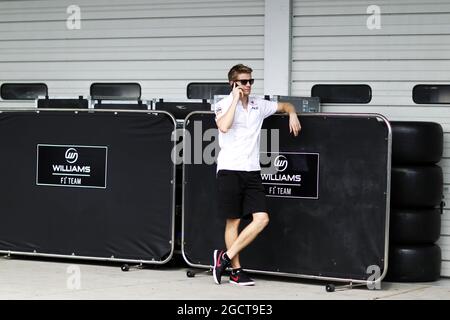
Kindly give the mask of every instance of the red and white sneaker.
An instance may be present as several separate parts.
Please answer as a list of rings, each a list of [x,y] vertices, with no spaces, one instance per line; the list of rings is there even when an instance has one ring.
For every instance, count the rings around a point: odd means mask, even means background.
[[[230,261],[227,261],[223,256],[226,252],[222,250],[214,250],[213,259],[214,259],[213,272],[213,277],[216,284],[220,284],[222,275],[230,264]]]
[[[236,285],[245,286],[252,286],[256,283],[241,269],[236,269],[238,270],[233,270],[230,276],[230,278],[229,282]]]

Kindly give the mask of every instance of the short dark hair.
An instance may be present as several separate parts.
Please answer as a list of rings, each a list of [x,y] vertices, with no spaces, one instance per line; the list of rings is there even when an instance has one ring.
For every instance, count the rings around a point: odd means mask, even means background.
[[[251,73],[253,72],[252,68],[249,67],[242,64],[237,64],[230,69],[228,73],[228,80],[231,81],[236,80],[238,74],[245,73]]]

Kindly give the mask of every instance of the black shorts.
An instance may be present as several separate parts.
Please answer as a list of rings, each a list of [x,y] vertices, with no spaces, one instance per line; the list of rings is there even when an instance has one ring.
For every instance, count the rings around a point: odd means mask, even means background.
[[[217,174],[218,208],[219,214],[225,219],[251,218],[251,214],[258,212],[267,212],[266,199],[265,190],[263,186],[260,171],[252,171],[248,172],[244,171],[219,170]]]

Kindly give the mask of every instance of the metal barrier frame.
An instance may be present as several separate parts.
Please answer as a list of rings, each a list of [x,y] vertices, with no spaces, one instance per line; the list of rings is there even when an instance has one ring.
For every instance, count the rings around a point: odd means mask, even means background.
[[[383,115],[374,113],[325,113],[296,113],[302,117],[321,116],[325,118],[329,116],[338,117],[363,117],[374,118],[379,121],[384,122],[388,130],[388,134],[387,138],[388,142],[387,163],[387,172],[386,179],[387,183],[386,188],[386,219],[385,223],[384,266],[383,273],[378,278],[373,281],[348,278],[340,278],[288,273],[263,271],[251,269],[246,269],[248,272],[257,274],[281,276],[297,278],[302,278],[316,280],[323,280],[336,282],[357,283],[362,285],[373,286],[379,285],[386,275],[388,270],[389,231],[390,205],[391,173],[392,138],[392,130],[389,121]],[[192,267],[204,269],[212,269],[211,265],[206,265],[191,263],[185,253],[185,199],[185,187],[186,183],[185,178],[185,164],[183,160],[182,194],[182,246],[181,248],[183,257],[187,264]],[[214,114],[214,112],[202,112],[196,111],[187,115],[183,128],[183,132],[186,132],[186,124],[191,116],[197,114]],[[183,139],[183,149],[186,147],[185,144],[186,139]],[[282,114],[275,114],[275,116],[285,116]]]
[[[64,258],[95,261],[120,262],[124,262],[142,264],[154,264],[161,265],[167,263],[173,257],[175,240],[175,204],[176,172],[176,166],[172,161],[172,177],[171,181],[172,187],[172,209],[171,216],[172,220],[171,227],[171,240],[170,238],[171,249],[167,258],[161,261],[151,260],[127,259],[121,259],[112,257],[106,258],[83,256],[78,256],[74,253],[71,255],[67,255],[40,253],[35,251],[31,253],[27,252],[4,250],[0,250],[0,253],[5,254],[8,256],[15,255],[39,257],[58,258]],[[116,115],[123,113],[150,114],[165,114],[171,118],[173,125],[172,138],[176,130],[176,122],[174,117],[169,113],[165,111],[146,110],[106,109],[74,109],[32,108],[24,109],[4,108],[0,108],[0,114],[12,112],[17,113],[26,113],[59,112],[72,113],[76,114],[81,113],[112,113]],[[173,150],[175,149],[176,143],[175,139],[173,139]]]

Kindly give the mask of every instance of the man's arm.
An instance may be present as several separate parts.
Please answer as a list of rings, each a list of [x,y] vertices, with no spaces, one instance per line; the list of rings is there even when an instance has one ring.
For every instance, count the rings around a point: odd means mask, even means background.
[[[233,99],[230,106],[226,112],[222,115],[220,115],[216,121],[218,128],[221,132],[226,133],[233,123],[236,107],[241,95],[243,95],[242,89],[238,87],[240,86],[235,85],[232,92],[233,94]]]
[[[290,114],[289,115],[289,125],[290,133],[294,133],[294,137],[295,135],[296,137],[301,129],[301,126],[294,106],[290,103],[284,102],[278,102],[277,107],[277,112],[286,113]]]
[[[287,113],[290,115],[291,113],[295,113],[296,114],[295,108],[291,103],[285,102],[278,102],[277,105],[277,113]]]

